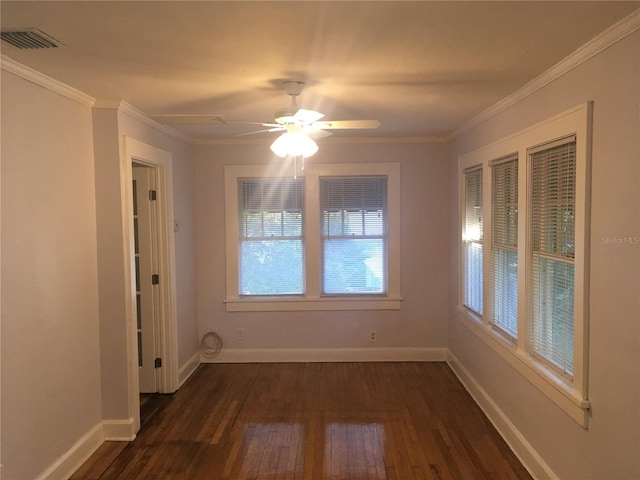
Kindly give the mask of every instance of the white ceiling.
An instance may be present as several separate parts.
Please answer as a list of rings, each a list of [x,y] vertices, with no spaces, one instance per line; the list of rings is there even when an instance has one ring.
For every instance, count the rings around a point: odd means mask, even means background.
[[[1,1],[1,30],[35,27],[65,44],[59,49],[21,50],[2,42],[2,54],[101,100],[123,100],[148,114],[212,114],[232,120],[271,122],[275,110],[290,103],[280,84],[285,80],[302,80],[307,84],[298,101],[300,107],[322,111],[330,120],[379,119],[383,125],[376,131],[351,131],[347,135],[406,136],[446,136],[501,99],[523,86],[640,6],[639,1],[501,2],[361,1],[357,2],[163,1],[101,1]],[[257,127],[219,124],[202,127],[181,127],[192,138],[229,138]]]

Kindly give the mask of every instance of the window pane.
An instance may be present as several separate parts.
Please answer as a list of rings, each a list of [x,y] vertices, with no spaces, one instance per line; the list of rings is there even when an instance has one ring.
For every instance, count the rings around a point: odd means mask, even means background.
[[[493,276],[494,280],[493,301],[493,316],[492,323],[508,334],[515,338],[517,337],[517,306],[518,286],[517,277],[518,271],[517,258],[518,260],[517,252],[509,250],[495,249],[493,253]]]
[[[326,239],[323,243],[324,263],[323,292],[329,294],[349,293],[353,294],[362,293],[385,293],[385,243],[383,239]]]
[[[364,235],[384,235],[385,229],[384,215],[382,210],[369,210],[364,213]]]
[[[532,316],[529,328],[529,341],[533,351],[550,361],[568,374],[573,374],[573,320],[574,298],[574,267],[571,263],[534,256],[532,267],[534,296],[532,300]]]
[[[240,267],[239,294],[247,295],[304,294],[303,244],[301,240],[264,240],[262,241],[242,241],[240,247]]]
[[[533,250],[546,253],[560,257],[573,258],[574,254],[574,236],[575,226],[574,222],[576,174],[575,167],[575,141],[532,154],[532,232]]]
[[[483,256],[482,245],[477,243],[468,243],[465,247],[465,271],[464,302],[465,306],[482,315],[483,307],[483,277],[482,272]]]
[[[282,214],[281,210],[276,212],[263,212],[263,236],[267,237],[272,236],[278,237],[283,236]]]
[[[283,214],[283,236],[287,237],[290,236],[302,236],[302,212],[290,211],[284,211]]]
[[[360,209],[356,211],[344,211],[344,235],[363,235],[363,213]]]

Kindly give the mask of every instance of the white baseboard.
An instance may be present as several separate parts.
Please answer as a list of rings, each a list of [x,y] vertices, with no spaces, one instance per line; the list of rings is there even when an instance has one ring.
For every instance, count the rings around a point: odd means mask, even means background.
[[[182,387],[182,386],[186,381],[195,371],[201,363],[200,357],[200,353],[198,350],[184,365],[179,368],[178,377],[178,388]]]
[[[506,415],[463,365],[457,359],[454,354],[448,351],[447,363],[472,397],[485,414],[508,445],[524,466],[535,479],[556,480],[558,477],[510,420]]]
[[[134,440],[136,436],[135,423],[134,418],[125,419],[105,420],[103,422],[104,439],[108,441],[130,441]]]
[[[287,362],[354,362],[399,361],[445,361],[447,357],[447,348],[340,348],[336,349],[224,349],[215,357],[201,357],[201,363],[247,363],[262,362],[266,363]]]
[[[103,425],[100,422],[84,435],[64,454],[60,457],[48,468],[35,479],[37,480],[66,480],[93,454],[104,441]]]

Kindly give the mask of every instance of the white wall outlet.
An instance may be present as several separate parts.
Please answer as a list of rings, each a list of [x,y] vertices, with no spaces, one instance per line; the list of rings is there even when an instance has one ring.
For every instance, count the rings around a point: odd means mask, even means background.
[[[237,328],[236,331],[236,338],[240,340],[244,339],[245,337],[246,332],[244,328]]]
[[[370,330],[369,333],[369,342],[376,342],[377,338],[377,334],[376,330]]]

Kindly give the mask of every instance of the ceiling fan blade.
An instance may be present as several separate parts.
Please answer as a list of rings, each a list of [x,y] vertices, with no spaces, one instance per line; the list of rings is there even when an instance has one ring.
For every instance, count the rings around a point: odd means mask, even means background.
[[[226,124],[228,123],[221,115],[156,115],[151,118],[161,123],[171,125],[187,125],[210,124]]]
[[[294,119],[304,124],[311,124],[325,116],[320,112],[304,109],[300,109],[294,114]]]
[[[381,125],[379,120],[345,120],[341,121],[328,121],[316,122],[312,125],[316,128],[323,129],[373,129],[377,128]]]
[[[235,136],[239,137],[240,136],[245,136],[259,133],[263,133],[268,132],[268,133],[280,131],[285,131],[287,127],[283,126],[275,126],[272,128],[266,129],[248,132],[235,135]]]
[[[273,123],[255,122],[241,121],[227,120],[223,117],[219,115],[190,115],[160,115],[152,116],[153,119],[161,123],[169,125],[198,125],[217,124],[221,125],[236,124],[258,125],[268,127],[278,127],[281,125]]]
[[[332,135],[332,133],[331,132],[319,129],[311,128],[313,129],[304,129],[303,132],[315,140],[318,140]]]

